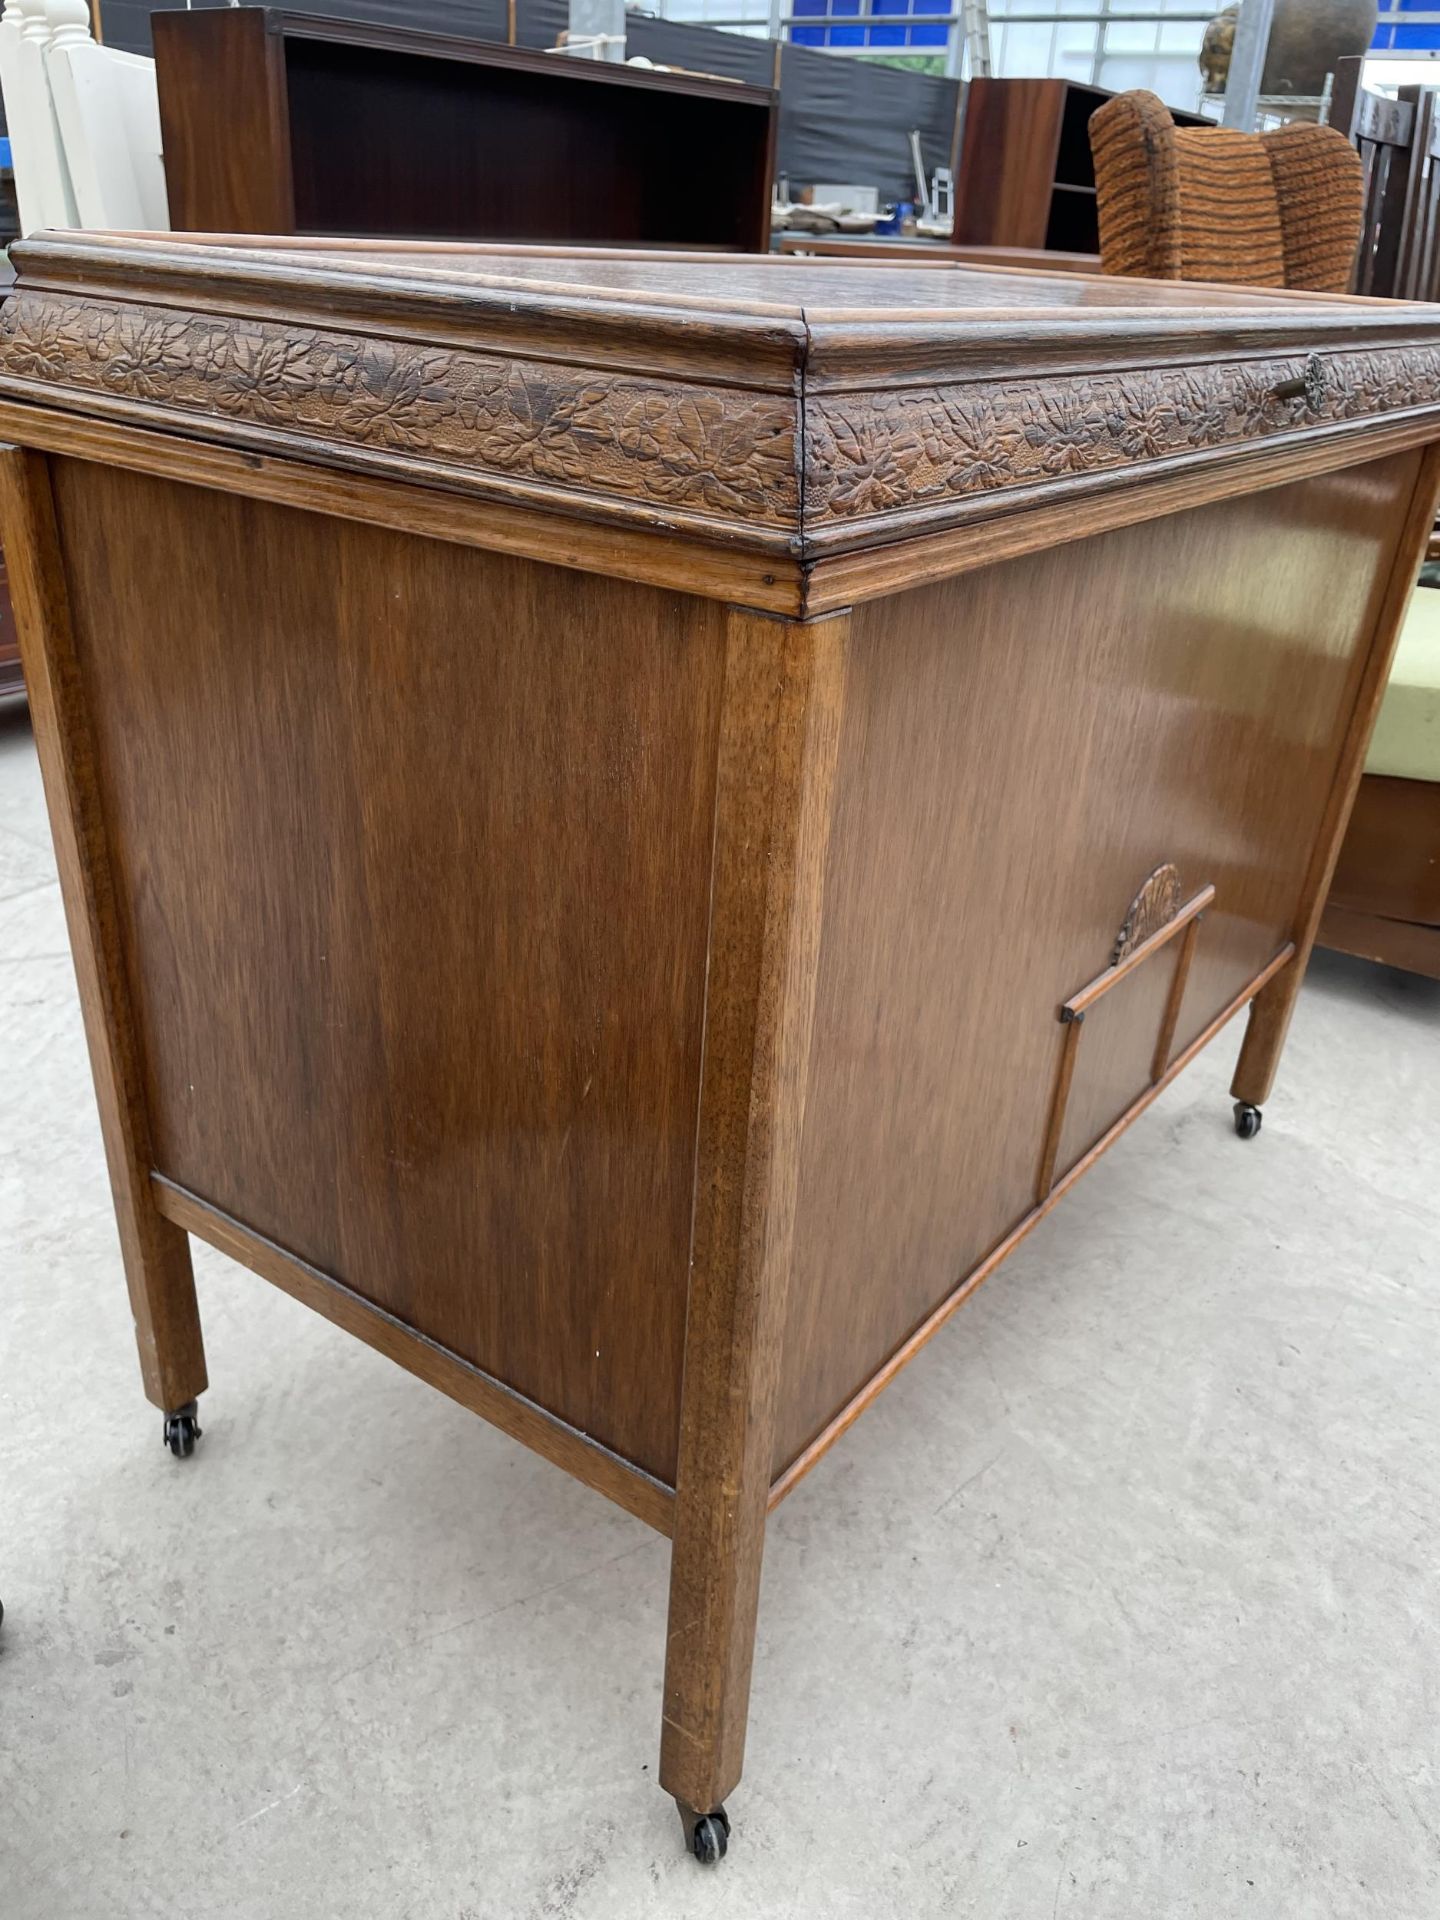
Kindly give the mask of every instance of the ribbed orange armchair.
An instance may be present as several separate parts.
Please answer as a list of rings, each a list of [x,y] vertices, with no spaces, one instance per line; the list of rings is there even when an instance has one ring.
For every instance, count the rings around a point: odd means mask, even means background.
[[[1336,129],[1297,123],[1258,136],[1226,129],[1178,128],[1162,102],[1147,90],[1118,95],[1095,112],[1088,125],[1097,187],[1101,263],[1105,273],[1170,280],[1190,279],[1335,292],[1348,289],[1361,226],[1364,177],[1358,154]]]

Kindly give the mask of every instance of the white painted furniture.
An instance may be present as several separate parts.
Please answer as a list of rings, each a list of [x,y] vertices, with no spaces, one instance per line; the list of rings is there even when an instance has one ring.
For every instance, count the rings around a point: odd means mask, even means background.
[[[46,56],[47,73],[79,224],[86,228],[169,229],[155,67],[151,59],[98,45],[90,35],[85,0],[46,0],[53,19],[59,7],[81,14],[80,31],[64,31],[57,23]]]
[[[78,220],[51,98],[45,56],[54,31],[48,0],[8,0],[6,20],[18,13],[19,33],[4,80],[7,122],[11,129],[12,153],[22,232],[42,227],[74,227]]]
[[[153,61],[98,45],[91,35],[88,0],[8,0],[0,24],[0,82],[10,134],[21,232],[66,227],[169,229]]]

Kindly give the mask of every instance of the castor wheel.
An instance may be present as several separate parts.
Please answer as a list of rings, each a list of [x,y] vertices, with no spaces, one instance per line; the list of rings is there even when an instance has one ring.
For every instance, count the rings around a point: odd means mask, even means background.
[[[715,1864],[725,1856],[728,1844],[729,1826],[723,1808],[697,1821],[691,1841],[691,1849],[697,1859],[703,1864]]]
[[[1260,1108],[1245,1102],[1237,1102],[1234,1107],[1234,1122],[1237,1135],[1244,1140],[1252,1139],[1261,1131],[1262,1115]]]
[[[197,1402],[192,1401],[165,1415],[163,1434],[164,1442],[176,1458],[185,1458],[192,1454],[196,1443],[201,1436],[197,1415]]]
[[[730,1823],[723,1804],[703,1815],[677,1801],[688,1850],[704,1865],[716,1865],[726,1854],[730,1832]]]

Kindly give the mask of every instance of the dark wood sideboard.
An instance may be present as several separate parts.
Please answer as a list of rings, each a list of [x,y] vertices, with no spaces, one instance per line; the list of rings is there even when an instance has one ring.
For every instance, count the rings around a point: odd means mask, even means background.
[[[155,13],[152,22],[171,224],[176,230],[690,246],[754,252],[768,246],[778,95],[715,77],[656,71],[269,8],[241,7]]]
[[[1105,89],[1061,78],[979,78],[969,84],[965,102],[952,241],[957,244],[1044,249],[1099,256],[1096,190],[1088,133],[1090,115],[1114,95]],[[1177,125],[1212,126],[1205,117],[1171,109]]]
[[[660,1776],[701,1859],[722,1853],[743,1753],[766,1520],[962,1303],[1206,1045],[1243,1014],[1235,1125],[1250,1138],[1269,1094],[1435,503],[1440,471],[1440,308],[1119,280],[764,258],[207,244],[77,235],[27,241],[0,334],[0,506],[145,1382],[177,1454],[193,1450],[207,1377],[188,1236],[212,1243],[672,1538]]]

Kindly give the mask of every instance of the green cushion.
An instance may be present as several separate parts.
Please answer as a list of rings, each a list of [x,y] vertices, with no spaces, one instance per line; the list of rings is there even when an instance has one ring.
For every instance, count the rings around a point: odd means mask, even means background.
[[[1440,588],[1419,587],[1415,592],[1403,627],[1390,678],[1370,746],[1365,769],[1369,773],[1440,782]]]

